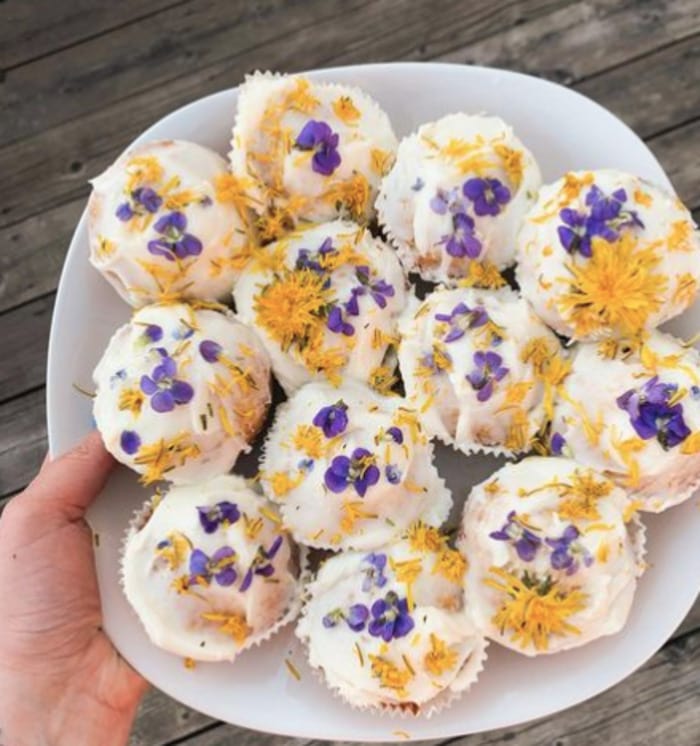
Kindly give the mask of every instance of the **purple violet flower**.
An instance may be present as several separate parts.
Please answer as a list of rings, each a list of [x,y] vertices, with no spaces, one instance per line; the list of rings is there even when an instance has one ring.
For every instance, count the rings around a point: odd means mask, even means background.
[[[199,350],[200,354],[205,361],[209,363],[213,363],[218,361],[222,351],[221,345],[212,340],[203,340],[199,346]]]
[[[386,431],[386,435],[390,437],[393,442],[399,445],[403,444],[404,438],[401,429],[395,426],[390,426]]]
[[[465,213],[457,213],[452,216],[452,222],[453,230],[452,234],[443,236],[440,242],[445,244],[446,251],[450,256],[457,257],[468,257],[475,260],[480,254],[482,246],[474,232],[475,226],[473,219]]]
[[[477,391],[477,399],[481,402],[485,402],[492,396],[495,383],[503,379],[508,374],[509,369],[502,365],[503,361],[500,355],[491,351],[483,351],[479,350],[474,353],[473,360],[476,367],[466,377],[473,389]]]
[[[312,421],[313,425],[322,429],[326,438],[333,438],[345,431],[348,424],[347,406],[341,399],[335,404],[321,408],[316,414]]]
[[[200,523],[205,533],[210,534],[215,532],[222,523],[225,526],[231,525],[237,522],[240,517],[240,512],[237,505],[228,501],[221,501],[212,506],[201,506],[197,507]]]
[[[209,585],[213,578],[217,584],[225,587],[233,584],[238,576],[234,567],[236,556],[235,550],[228,546],[224,546],[215,551],[210,559],[201,549],[194,549],[190,555],[189,566],[190,577],[188,581],[190,585],[202,584]]]
[[[449,315],[440,313],[435,315],[435,320],[449,324],[449,329],[442,342],[450,343],[462,337],[465,333],[467,329],[472,329],[484,326],[490,320],[484,308],[480,306],[471,309],[464,303],[460,301],[452,310]]]
[[[354,327],[348,322],[344,320],[342,311],[339,306],[332,306],[328,314],[326,325],[330,331],[348,336],[354,335],[355,331]]]
[[[385,475],[388,482],[393,485],[398,484],[401,480],[401,472],[395,465],[389,464],[385,468]]]
[[[161,362],[155,366],[150,376],[142,375],[140,383],[140,387],[143,392],[150,397],[151,406],[154,411],[161,413],[172,411],[176,405],[188,404],[195,392],[189,383],[175,378],[177,371],[177,365],[174,359],[169,356],[164,348],[157,348],[161,358]]]
[[[330,126],[322,121],[309,120],[302,129],[295,142],[295,147],[301,150],[313,150],[314,154],[312,158],[312,171],[327,176],[331,175],[341,163],[341,158],[338,152],[339,135],[333,132]]]
[[[500,529],[489,534],[490,538],[500,541],[506,541],[512,543],[520,559],[526,562],[533,560],[541,544],[541,539],[535,534],[519,522],[516,516],[516,512],[513,509],[507,516],[507,521]]]
[[[345,618],[347,623],[351,630],[358,632],[363,630],[369,615],[369,610],[364,604],[353,604],[348,610],[348,612]]]
[[[595,183],[586,194],[585,203],[588,212],[565,208],[560,211],[560,218],[564,224],[557,229],[561,244],[568,253],[573,254],[577,251],[583,256],[589,258],[592,252],[591,241],[593,237],[600,237],[609,242],[617,240],[621,229],[629,227],[645,227],[636,211],[624,209],[627,196],[625,189],[618,189],[610,195],[605,195]]]
[[[153,324],[148,324],[144,331],[144,335],[149,342],[154,343],[158,342],[162,339],[163,335],[163,329],[159,325]]]
[[[387,555],[384,553],[375,553],[373,552],[364,557],[363,562],[367,564],[367,568],[363,570],[365,576],[362,585],[362,590],[366,592],[370,591],[373,586],[380,588],[386,584],[387,579],[384,573],[387,562]]]
[[[389,591],[384,598],[376,600],[371,607],[372,618],[368,626],[369,634],[375,637],[381,637],[385,642],[389,642],[393,639],[406,636],[414,627],[414,622],[408,610],[408,603],[406,598],[399,598],[395,592]]]
[[[156,221],[154,228],[157,233],[161,234],[159,238],[152,240],[148,242],[148,250],[151,254],[164,257],[170,261],[175,261],[175,258],[184,259],[190,256],[198,256],[202,250],[201,241],[193,235],[186,232],[187,219],[184,213],[175,211],[164,215]]]
[[[245,592],[250,586],[255,576],[270,577],[274,574],[275,570],[270,561],[274,558],[282,545],[283,541],[283,537],[279,534],[275,539],[267,551],[262,546],[258,547],[256,555],[246,573],[240,586],[240,591]]]
[[[579,568],[579,563],[577,559],[577,555],[581,555],[584,565],[588,567],[593,563],[593,557],[583,545],[577,541],[580,533],[574,525],[569,525],[565,529],[561,537],[553,539],[549,538],[545,539],[546,544],[553,549],[550,558],[551,567],[556,570],[565,570],[568,575],[574,574]]]
[[[562,455],[562,451],[566,444],[565,439],[560,433],[556,432],[552,434],[550,441],[550,451],[552,455],[557,456]]]
[[[510,190],[497,179],[489,178],[471,178],[465,182],[462,188],[463,194],[473,203],[474,213],[478,216],[496,216],[510,200],[511,196]]]
[[[374,463],[374,457],[366,448],[356,448],[353,452],[351,458],[341,455],[334,457],[324,476],[325,485],[334,493],[341,493],[351,484],[359,496],[364,497],[368,488],[378,482],[380,475],[380,471]]]
[[[161,197],[152,189],[148,187],[141,187],[131,191],[129,200],[119,205],[115,213],[117,218],[123,222],[127,222],[136,215],[142,215],[148,213],[152,214],[158,211],[163,201]]]
[[[679,402],[670,406],[669,402],[678,390],[678,385],[659,382],[658,376],[654,376],[640,388],[629,390],[616,399],[619,408],[627,412],[632,426],[639,437],[648,440],[655,437],[664,449],[668,450],[682,443],[691,433],[683,417],[683,407]]]
[[[319,274],[321,274],[325,272],[322,262],[328,255],[337,254],[337,250],[333,247],[331,237],[326,237],[316,252],[303,248],[298,251],[296,266],[297,269],[309,269]]]
[[[141,445],[141,437],[134,431],[125,430],[121,433],[120,442],[121,449],[128,455],[133,455],[138,451]]]

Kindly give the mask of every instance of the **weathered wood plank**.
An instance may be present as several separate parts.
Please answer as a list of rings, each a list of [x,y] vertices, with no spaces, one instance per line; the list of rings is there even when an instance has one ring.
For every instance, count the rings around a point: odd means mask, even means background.
[[[6,216],[18,218],[19,222],[0,230],[0,239],[5,249],[0,255],[0,312],[55,288],[55,278],[81,207],[82,200],[87,194],[86,174],[96,175],[114,156],[114,143],[120,150],[125,130],[128,137],[135,135],[123,121],[123,113],[108,109],[0,151],[0,172],[13,173],[15,178],[0,183],[0,203],[5,205]],[[639,101],[651,101],[663,87],[670,68],[678,80],[676,97],[683,101],[674,107],[656,107],[664,112],[647,115],[657,123],[668,122],[670,108],[679,118],[700,110],[700,85],[692,85],[693,64],[697,64],[699,44],[682,42],[646,59],[642,76],[639,62],[634,62],[582,83],[603,104],[615,108],[636,128],[643,131],[649,128],[645,119],[649,107],[639,107]],[[676,131],[664,134],[659,141],[662,161],[673,177],[677,172],[683,178],[677,186],[682,196],[692,207],[700,205],[700,182],[692,176],[692,160],[685,155],[697,148],[700,131],[697,123],[692,123]],[[152,116],[153,102],[137,95],[123,107],[136,114]],[[169,107],[172,103],[171,94],[164,94]],[[46,173],[46,178],[37,181],[37,173]],[[137,118],[137,130],[146,125]]]
[[[462,44],[438,57],[443,61],[500,66],[544,77],[566,84],[592,76],[690,36],[700,31],[700,6],[696,0],[589,0],[559,10],[547,16],[543,23],[539,19],[517,26],[505,27],[503,32],[473,44]]]
[[[38,470],[47,451],[44,389],[42,388],[16,398],[0,406],[0,421],[3,425],[0,429],[0,497],[4,497],[18,492],[30,481]]]
[[[698,117],[700,113],[700,34],[685,40],[635,61],[582,82],[577,89],[595,100],[599,101],[625,121],[642,137],[648,137]]]
[[[111,0],[73,0],[69,2],[57,2],[53,0],[31,0],[31,2],[0,2],[0,68],[15,67],[27,61],[49,54],[55,50],[70,46],[128,23],[132,23],[146,16],[176,4],[176,0],[149,0],[148,5],[138,0],[121,0],[117,4]]]
[[[0,316],[0,339],[2,339],[5,352],[0,367],[0,401],[11,398],[45,383],[47,344],[54,301],[54,292]]]
[[[698,178],[698,164],[697,155],[700,151],[700,118],[695,121],[654,138],[648,144],[666,171],[677,192],[686,203],[694,210],[700,207],[700,178]]]
[[[382,6],[395,7],[410,19],[417,14],[418,3],[376,3],[376,11],[328,20],[319,28],[313,26],[298,32],[290,49],[290,42],[282,46],[277,38],[266,41],[260,38],[254,49],[238,48],[234,56],[212,65],[207,55],[192,55],[188,69],[173,81],[142,91],[128,89],[126,97],[115,102],[107,94],[99,100],[99,106],[92,106],[92,88],[84,87],[75,98],[75,106],[81,115],[79,120],[53,126],[47,121],[32,135],[27,131],[21,131],[22,140],[0,149],[0,173],[13,173],[12,185],[0,183],[0,226],[17,223],[26,217],[87,193],[86,179],[98,174],[130,140],[155,120],[181,105],[209,93],[238,84],[246,72],[254,67],[290,69],[320,65],[334,48],[348,46],[339,42],[337,36],[341,29],[349,40],[359,33],[356,15],[375,27],[385,28],[380,18]],[[552,0],[538,0],[538,3],[512,3],[501,13],[493,12],[483,20],[473,12],[460,15],[466,25],[473,21],[474,29],[467,35],[471,38],[495,33],[503,23],[514,22],[514,12],[526,5],[530,17],[552,6]],[[433,14],[432,19],[421,18],[421,24],[414,23],[408,36],[400,34],[406,20],[392,30],[392,45],[400,38],[411,44],[416,28],[423,28],[423,36],[453,24],[447,7],[444,14]],[[361,62],[376,58],[386,40],[383,36],[369,57],[358,51],[352,61]],[[129,71],[113,70],[114,78],[109,84],[120,87],[119,79]],[[166,62],[177,50],[163,50]],[[329,47],[327,37],[331,30],[336,44]],[[148,82],[152,80],[153,70],[149,68]],[[206,27],[198,33],[205,38]],[[269,19],[274,27],[277,16]],[[227,40],[226,49],[234,48]],[[102,51],[102,64],[107,64]],[[226,18],[226,8],[220,10]]]
[[[189,735],[200,731],[216,722],[212,719],[200,713],[185,706],[156,689],[151,689],[141,702],[129,741],[129,746],[154,746],[185,738]]]
[[[55,290],[69,243],[85,204],[84,196],[80,196],[72,201],[41,212],[15,225],[0,230],[0,246],[4,247],[0,254],[0,314],[10,308]]]

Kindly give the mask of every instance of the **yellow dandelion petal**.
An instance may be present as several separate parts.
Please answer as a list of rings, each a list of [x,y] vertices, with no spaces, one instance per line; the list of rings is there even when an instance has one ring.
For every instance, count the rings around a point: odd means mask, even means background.
[[[338,118],[339,119],[346,124],[350,125],[355,124],[362,114],[355,104],[350,96],[341,96],[331,103],[333,111]]]
[[[218,630],[224,634],[231,636],[239,646],[243,644],[251,633],[252,629],[247,623],[245,616],[241,614],[229,613],[205,612],[200,615],[203,620],[214,623],[218,626]]]
[[[317,427],[313,425],[302,425],[297,426],[293,436],[292,442],[294,447],[313,459],[320,458],[324,451],[324,441],[322,431]]]
[[[581,631],[567,620],[586,607],[587,595],[577,589],[564,589],[549,578],[543,581],[539,581],[526,575],[522,579],[501,568],[491,566],[490,573],[495,576],[484,579],[485,584],[503,594],[501,606],[493,617],[492,622],[502,633],[511,632],[511,641],[519,644],[523,650],[533,645],[538,650],[547,650],[551,636],[579,635]]]
[[[434,676],[441,676],[446,672],[451,671],[456,666],[458,659],[458,654],[448,646],[446,642],[431,632],[430,637],[431,649],[424,655],[423,662],[426,670]]]
[[[660,309],[668,278],[657,270],[661,260],[660,253],[652,247],[640,247],[631,233],[625,233],[616,241],[611,243],[599,238],[593,238],[592,256],[584,261],[569,265],[571,276],[568,290],[562,294],[557,303],[560,311],[574,329],[578,336],[583,337],[611,329],[627,334],[635,334],[646,326],[650,317]]]

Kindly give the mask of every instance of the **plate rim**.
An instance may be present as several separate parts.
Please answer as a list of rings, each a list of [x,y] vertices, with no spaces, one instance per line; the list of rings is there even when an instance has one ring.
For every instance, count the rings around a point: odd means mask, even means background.
[[[383,62],[310,69],[289,74],[321,75],[327,79],[339,72],[344,75],[348,73],[382,69],[403,70],[435,68],[442,69],[459,69],[477,75],[497,74],[526,81],[529,86],[534,81],[541,86],[563,90],[572,96],[581,99],[626,130],[626,134],[645,149],[658,172],[658,182],[673,189],[671,182],[655,155],[638,135],[622,120],[599,103],[572,88],[528,74],[496,67],[429,61],[425,62]],[[81,236],[86,229],[87,205],[83,210],[74,230],[63,264],[58,283],[49,334],[46,375],[46,409],[49,452],[53,457],[68,447],[60,435],[56,415],[55,401],[62,394],[57,385],[56,352],[60,345],[59,320],[63,307],[70,303],[67,296],[68,278],[75,264],[87,260],[80,250]],[[622,673],[601,688],[597,684],[564,707],[558,705],[546,706],[528,718],[517,717],[506,718],[498,725],[458,732],[465,735],[520,725],[565,711],[619,684],[656,654],[687,614],[695,601],[692,597],[680,618],[662,625],[663,635],[656,632],[654,645],[642,659],[629,664]],[[239,89],[241,85],[217,91],[182,105],[155,121],[126,146],[122,152],[129,150],[137,143],[148,139],[154,128],[166,125],[171,118],[178,118],[207,101],[228,96]],[[369,742],[405,739],[388,732],[392,725],[410,728],[411,720],[376,716],[377,736],[356,738],[350,733],[340,736],[345,740]],[[209,716],[221,719],[221,712],[209,710],[199,702],[195,705],[184,702],[181,693],[167,680],[154,683],[148,679],[151,684],[176,700]],[[264,732],[293,737],[312,738],[324,738],[316,733],[293,728],[281,729],[272,721]],[[418,738],[451,737],[457,735],[458,731],[448,728],[442,736],[426,735]],[[234,726],[255,729],[251,724],[238,722]],[[138,670],[125,654],[125,659]]]

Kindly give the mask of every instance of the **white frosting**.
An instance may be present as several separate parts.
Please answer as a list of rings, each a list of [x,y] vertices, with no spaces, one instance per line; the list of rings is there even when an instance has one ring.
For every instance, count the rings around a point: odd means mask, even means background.
[[[548,409],[551,413],[552,384],[562,368],[561,348],[556,338],[536,316],[529,305],[509,289],[491,290],[458,288],[437,290],[407,309],[400,322],[399,362],[408,400],[420,413],[421,422],[427,433],[467,453],[480,450],[511,454],[527,450],[533,437],[542,426]]]
[[[219,300],[227,296],[237,276],[241,255],[250,241],[247,209],[224,160],[217,153],[194,143],[182,141],[157,141],[138,146],[123,155],[103,173],[92,181],[93,189],[88,205],[90,250],[90,260],[128,304],[138,307],[159,300],[181,298]],[[168,229],[158,222],[178,213],[181,221],[176,230]],[[139,201],[139,190],[153,190],[150,200]],[[176,243],[186,246],[186,250],[175,248]],[[152,242],[164,241],[159,247]]]
[[[278,409],[274,426],[267,438],[264,457],[261,463],[261,484],[267,496],[278,503],[285,523],[297,540],[314,547],[368,549],[378,547],[405,531],[417,519],[438,527],[447,517],[452,503],[451,495],[432,462],[433,448],[423,433],[417,413],[407,407],[403,398],[380,396],[363,385],[349,379],[338,388],[326,383],[312,383],[303,387],[285,404]],[[341,479],[349,463],[357,478]],[[336,467],[342,475],[339,485],[332,477]]]
[[[298,221],[324,222],[339,217],[348,217],[364,223],[373,216],[373,205],[380,181],[393,162],[397,144],[389,119],[372,98],[358,89],[336,84],[322,84],[297,76],[257,73],[248,77],[240,88],[230,156],[233,173],[249,181],[249,191],[261,216],[261,232],[265,238],[275,238]],[[330,127],[329,138],[338,137],[334,150],[339,156],[338,163],[315,162],[316,149],[302,149],[306,143],[297,140],[309,122],[321,122]]]
[[[634,176],[613,170],[570,173],[540,190],[538,201],[526,217],[518,236],[517,247],[518,260],[517,277],[522,292],[543,320],[559,333],[579,340],[594,339],[609,335],[624,336],[655,327],[682,312],[696,299],[700,272],[700,241],[690,213],[675,196]],[[588,221],[593,209],[585,203],[594,184],[608,198],[618,190],[625,190],[619,217],[606,223],[609,233],[606,239],[589,224],[576,229],[594,236],[589,256],[583,256],[580,249],[566,250],[559,230],[567,228],[565,218],[571,222],[571,215],[561,210],[573,210]],[[643,225],[635,224],[631,212]]]
[[[660,512],[688,498],[700,482],[700,356],[695,349],[686,347],[669,335],[652,331],[641,350],[633,352],[624,344],[583,344],[577,347],[572,357],[572,368],[562,387],[556,405],[552,431],[564,437],[564,452],[581,462],[602,471],[630,491],[642,510]],[[657,399],[654,389],[665,405],[655,421],[651,415],[652,428],[638,433],[632,417],[644,417],[653,407],[642,403],[638,416],[635,403]],[[619,400],[628,392],[638,392],[627,402]],[[644,389],[657,376],[656,386]],[[669,427],[675,435],[668,440]]]
[[[322,671],[328,685],[353,706],[364,708],[399,708],[416,713],[427,705],[446,704],[468,688],[477,676],[484,660],[485,643],[473,623],[468,603],[459,580],[464,568],[464,560],[453,550],[440,546],[439,533],[432,529],[432,535],[438,537],[436,552],[410,541],[399,541],[372,555],[347,551],[330,558],[320,568],[317,578],[307,587],[308,599],[297,627],[297,635],[307,644],[310,665]],[[391,609],[403,604],[402,621],[394,626],[386,643],[372,621],[382,615],[373,613],[373,604],[394,593],[397,599],[388,598]],[[441,551],[457,558],[454,575],[448,580],[437,568]],[[352,630],[348,622],[354,618],[350,608],[356,605],[365,606],[367,619],[362,629]],[[396,577],[407,566],[400,563],[411,563],[415,568],[409,596],[407,584]],[[370,574],[378,557],[384,557],[385,566],[381,573]],[[437,648],[447,652],[447,656],[430,654]]]
[[[368,230],[346,221],[335,221],[296,232],[275,243],[258,250],[242,274],[234,290],[234,297],[239,317],[256,328],[270,355],[275,376],[288,394],[306,382],[315,379],[327,379],[339,384],[341,376],[367,381],[377,381],[389,350],[396,341],[396,318],[406,304],[405,278],[395,253],[380,240],[372,237]],[[351,335],[329,328],[331,308],[351,327]],[[356,293],[357,315],[349,310]],[[369,268],[369,278],[361,276],[361,267]],[[321,247],[333,248],[324,255],[318,254]],[[389,361],[388,374],[393,373],[393,362]]]
[[[142,475],[142,482],[148,483],[164,478],[176,483],[190,483],[226,472],[232,467],[241,451],[249,450],[249,444],[263,423],[270,401],[270,370],[268,357],[254,332],[236,320],[232,313],[203,309],[197,310],[186,304],[159,304],[145,307],[137,311],[130,322],[115,332],[93,374],[96,389],[94,416],[107,448],[117,459]]]
[[[497,117],[460,114],[447,115],[436,122],[422,125],[417,132],[401,141],[394,167],[382,183],[376,206],[381,224],[386,228],[407,269],[429,280],[446,282],[470,275],[470,265],[476,260],[502,268],[513,263],[515,236],[523,216],[534,200],[541,181],[540,171],[535,159],[514,134],[510,126]],[[470,179],[497,179],[508,191],[508,199],[498,204],[497,215],[485,214],[481,206],[464,194],[463,187]],[[464,214],[473,223],[471,230],[479,245],[466,254],[451,248],[448,241],[458,227],[457,214]]]
[[[147,519],[137,519],[127,535],[122,558],[122,581],[126,596],[154,644],[172,653],[201,661],[233,660],[237,654],[267,638],[298,611],[299,558],[293,544],[264,500],[250,489],[240,477],[228,475],[189,487],[175,487],[154,507],[146,506]],[[198,565],[197,560],[197,550],[207,556]]]
[[[602,636],[617,633],[625,624],[635,591],[637,576],[642,573],[640,525],[625,522],[626,493],[601,475],[569,459],[530,457],[517,464],[508,464],[472,490],[465,506],[458,546],[469,551],[467,585],[477,625],[494,641],[527,655],[551,653],[579,646]],[[563,538],[567,529],[578,536],[563,550],[567,567],[561,564],[557,554],[559,548],[546,542]],[[525,526],[530,532],[531,555],[521,555],[516,542],[521,540]],[[504,529],[509,539],[491,537]],[[527,584],[540,587],[540,592],[528,591]],[[507,608],[511,612],[505,621],[499,617]],[[550,583],[549,592],[542,584]]]

